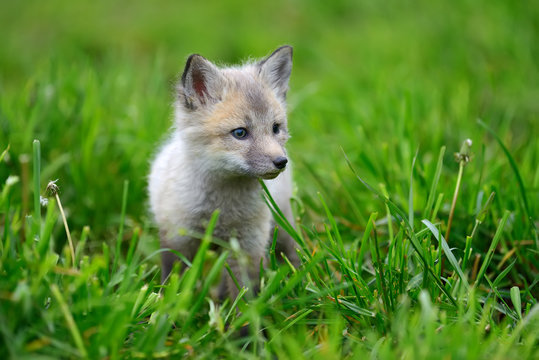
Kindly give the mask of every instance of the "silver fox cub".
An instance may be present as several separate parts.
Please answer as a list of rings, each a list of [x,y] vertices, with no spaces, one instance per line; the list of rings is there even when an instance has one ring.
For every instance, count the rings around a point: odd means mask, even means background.
[[[283,46],[274,51],[270,56],[258,62],[252,62],[239,66],[220,68],[196,53],[188,58],[177,92],[173,132],[170,138],[162,147],[152,164],[149,179],[150,206],[160,231],[161,247],[176,250],[192,261],[201,241],[182,232],[203,232],[209,218],[216,209],[221,210],[213,236],[223,240],[236,238],[242,251],[247,255],[249,265],[245,266],[236,258],[230,255],[228,261],[234,274],[240,285],[255,286],[259,275],[260,262],[264,261],[274,224],[271,213],[263,199],[259,179],[263,179],[275,200],[289,221],[293,221],[289,200],[291,196],[291,178],[285,145],[289,137],[287,128],[286,97],[292,66],[292,46]],[[284,252],[293,263],[298,263],[294,240],[283,230],[279,229],[276,253]],[[162,254],[162,281],[167,278],[177,258],[171,251]],[[231,296],[237,295],[237,287],[228,275],[223,285]]]

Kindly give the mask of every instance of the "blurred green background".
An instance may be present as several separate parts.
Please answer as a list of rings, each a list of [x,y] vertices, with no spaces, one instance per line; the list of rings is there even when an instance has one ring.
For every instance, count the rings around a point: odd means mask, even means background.
[[[446,212],[458,165],[451,160],[465,138],[472,138],[477,160],[466,169],[470,181],[464,183],[461,210],[473,214],[480,195],[494,188],[506,208],[519,209],[516,181],[499,147],[475,122],[480,117],[497,131],[516,159],[531,198],[537,199],[539,179],[538,121],[539,105],[538,48],[539,6],[532,1],[283,1],[261,2],[239,1],[104,1],[82,2],[53,0],[49,1],[0,1],[0,147],[12,146],[5,166],[0,167],[0,178],[3,182],[8,174],[22,174],[21,154],[30,154],[32,139],[41,139],[43,163],[42,182],[57,178],[75,233],[87,224],[100,236],[117,225],[124,178],[130,181],[128,212],[130,222],[147,222],[145,179],[152,154],[171,123],[171,104],[174,99],[173,87],[189,54],[197,52],[220,64],[233,64],[251,57],[263,57],[282,44],[294,45],[294,64],[289,101],[291,133],[290,153],[295,163],[298,194],[314,219],[320,208],[315,192],[320,191],[343,224],[364,221],[369,211],[383,208],[349,173],[342,150],[368,181],[383,184],[398,204],[407,204],[411,163],[415,153],[419,148],[414,185],[417,208],[423,206],[440,147],[447,146],[442,186],[446,191],[444,202]],[[454,226],[466,228],[472,219]],[[536,200],[530,205],[535,212],[538,206]]]

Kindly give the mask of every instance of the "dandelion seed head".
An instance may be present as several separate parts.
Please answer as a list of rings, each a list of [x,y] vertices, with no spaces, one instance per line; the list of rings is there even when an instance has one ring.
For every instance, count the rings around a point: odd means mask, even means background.
[[[55,196],[59,191],[59,188],[57,184],[55,183],[59,180],[57,179],[55,180],[49,181],[49,182],[46,188],[47,193],[51,196]]]

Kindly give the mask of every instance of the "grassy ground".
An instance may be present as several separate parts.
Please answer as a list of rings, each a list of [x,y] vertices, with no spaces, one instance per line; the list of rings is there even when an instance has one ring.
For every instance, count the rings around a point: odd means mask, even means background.
[[[58,1],[0,2],[0,192],[0,358],[146,358],[150,357],[327,358],[527,358],[539,358],[538,254],[539,172],[539,68],[539,8],[531,2],[481,1],[432,2],[276,1],[254,7],[249,3],[214,1],[185,4],[176,1],[79,3]],[[211,287],[225,267],[226,255],[203,250],[211,241],[211,227],[202,241],[202,249],[184,277],[173,276],[168,285],[160,287],[158,238],[147,212],[145,186],[149,160],[170,124],[174,84],[188,54],[196,52],[228,64],[251,56],[262,57],[281,44],[292,44],[295,50],[290,96],[289,121],[293,137],[288,148],[295,165],[297,227],[290,232],[302,246],[300,269],[273,264],[264,272],[260,296],[219,303],[210,297]],[[61,199],[75,247],[73,260],[56,199]],[[48,205],[39,205],[48,181],[58,179],[59,197],[49,195]],[[472,148],[456,161],[454,156],[469,137]],[[238,335],[247,323],[249,336]]]

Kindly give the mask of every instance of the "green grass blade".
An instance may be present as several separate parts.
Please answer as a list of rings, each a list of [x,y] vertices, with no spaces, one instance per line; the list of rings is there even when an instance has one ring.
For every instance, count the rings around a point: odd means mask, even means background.
[[[385,276],[383,262],[379,249],[378,238],[375,230],[372,238],[373,249],[371,251],[373,259],[373,262],[377,265],[376,280],[379,290],[382,294],[382,298],[385,306],[386,313],[389,313],[392,308],[392,303],[388,294],[388,289],[387,291],[388,284],[386,281]]]
[[[356,260],[358,265],[357,264],[357,269],[358,273],[361,273],[361,268],[364,260],[365,254],[368,248],[369,238],[374,227],[377,216],[376,212],[370,214],[365,230],[362,237],[361,242],[359,253]]]
[[[314,311],[315,310],[309,309],[303,309],[298,312],[292,316],[290,321],[286,322],[284,327],[271,339],[270,339],[269,343],[271,343],[274,339],[279,338],[280,335],[287,330],[292,326],[303,319]]]
[[[58,303],[63,314],[76,346],[80,353],[82,357],[86,358],[88,355],[86,350],[80,333],[72,315],[57,285],[52,283],[51,287],[51,291],[54,297]]]
[[[414,196],[413,189],[413,178],[415,165],[419,151],[419,148],[418,148],[413,158],[410,174],[409,194],[408,201],[408,210],[409,222],[413,230],[414,226],[414,206],[413,200]]]
[[[40,179],[41,157],[41,151],[40,144],[39,140],[34,140],[33,145],[33,174],[34,196],[34,237],[39,238],[41,231],[41,215],[40,192]]]
[[[228,251],[223,251],[213,265],[208,274],[204,279],[204,283],[203,287],[198,295],[198,297],[194,304],[190,308],[190,312],[188,317],[183,326],[184,329],[188,330],[193,320],[198,313],[211,287],[214,283],[218,276],[220,275],[228,256]]]
[[[336,239],[340,254],[344,254],[344,248],[343,241],[340,234],[337,224],[333,215],[329,209],[321,194],[319,192],[318,194],[319,198],[325,211],[327,217],[329,221],[334,234]]]
[[[270,266],[272,270],[276,270],[277,268],[276,248],[278,233],[278,227],[275,227],[273,234],[272,241],[269,253],[270,259]]]
[[[6,148],[0,155],[0,162],[2,162],[5,156],[8,152],[10,147],[10,144],[8,144]]]
[[[528,199],[525,187],[517,165],[513,157],[496,132],[480,119],[477,119],[478,124],[487,130],[496,140],[502,149],[508,160],[518,183],[522,202],[523,202],[526,215],[531,225],[534,229],[537,235],[537,230],[534,224],[532,215],[529,208]]]
[[[514,308],[520,320],[522,320],[522,310],[521,301],[520,290],[517,286],[513,286],[512,288],[511,286],[510,293],[511,299],[513,303]]]
[[[484,260],[479,271],[477,278],[474,284],[475,288],[478,284],[479,285],[485,273],[487,268],[491,261],[495,250],[500,240],[508,218],[511,213],[507,210],[506,210],[499,224],[496,232],[489,248],[487,252]]]
[[[277,223],[299,244],[301,248],[306,249],[306,245],[299,232],[297,232],[282,212],[277,204],[271,195],[267,187],[264,182],[260,180],[264,195],[264,199],[272,212]]]
[[[426,206],[423,213],[423,218],[431,218],[432,220],[432,215],[434,211],[432,207],[436,198],[436,191],[439,181],[443,166],[443,159],[445,152],[446,147],[442,146],[439,153],[438,160],[436,166],[428,197]]]
[[[132,263],[135,250],[137,246],[141,231],[140,227],[136,227],[133,231],[133,232],[128,250],[126,258],[126,263],[128,266]]]
[[[114,258],[113,263],[112,273],[115,273],[117,269],[121,255],[121,246],[122,244],[124,227],[126,211],[127,204],[128,190],[129,184],[128,179],[124,181],[122,200],[122,204],[120,222],[118,234],[116,242]]]
[[[178,296],[177,305],[177,309],[187,309],[187,306],[191,301],[194,294],[193,290],[196,282],[200,277],[207,252],[211,243],[213,231],[214,231],[219,215],[219,210],[215,210],[212,215],[207,226],[206,231],[196,255],[192,263],[192,267],[187,270],[185,274],[185,278],[182,284],[182,290]]]
[[[496,278],[493,283],[493,287],[497,287],[499,284],[511,270],[517,261],[516,258],[512,263],[505,268]]]
[[[469,284],[465,276],[456,259],[444,238],[442,234],[438,230],[431,222],[426,219],[422,219],[422,223],[426,225],[438,241],[442,248],[445,255],[455,271],[456,271],[459,277],[466,288],[469,288]]]

